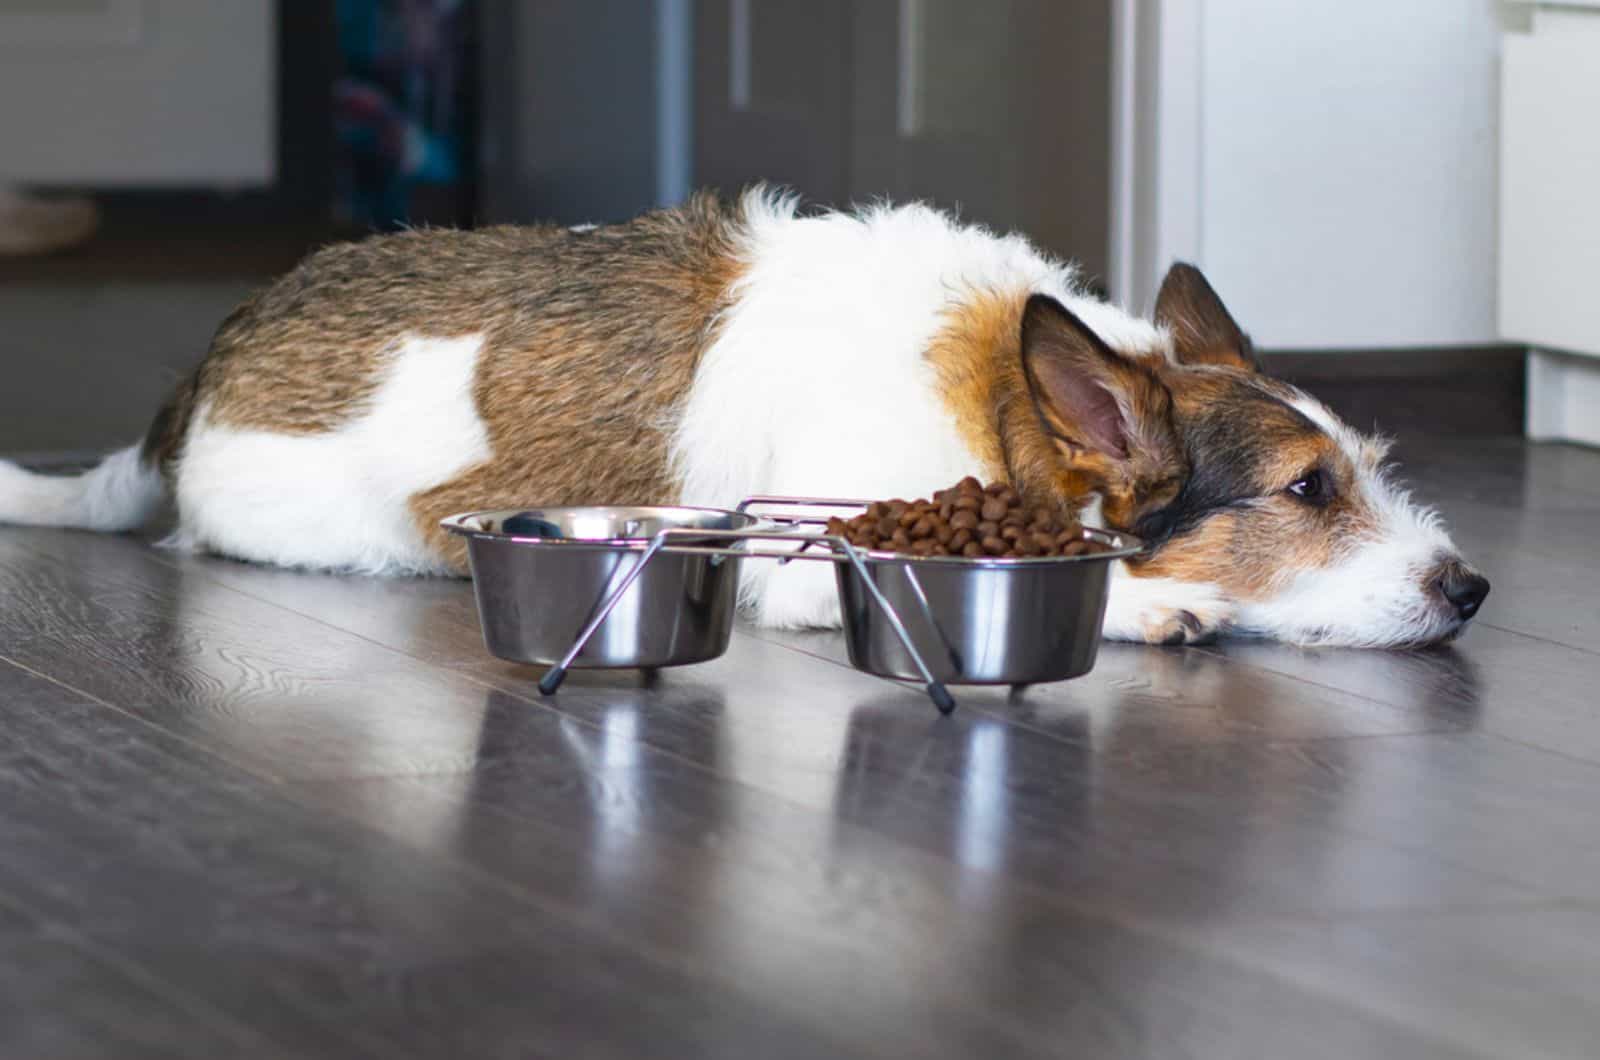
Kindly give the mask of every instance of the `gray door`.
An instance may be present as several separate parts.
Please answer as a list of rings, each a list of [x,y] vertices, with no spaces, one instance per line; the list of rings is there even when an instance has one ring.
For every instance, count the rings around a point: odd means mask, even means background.
[[[697,183],[733,190],[760,179],[789,185],[813,200],[840,204],[850,197],[849,139],[852,77],[853,6],[845,0],[703,0],[697,6],[695,34],[695,175]]]
[[[879,197],[928,199],[996,228],[1021,230],[1052,252],[1078,260],[1092,278],[1103,274],[1108,250],[1110,50],[1110,10],[1106,0],[888,0],[795,3],[790,0],[701,0],[695,26],[696,101],[695,172],[697,182],[732,190],[758,178],[791,185],[813,200],[840,205]]]

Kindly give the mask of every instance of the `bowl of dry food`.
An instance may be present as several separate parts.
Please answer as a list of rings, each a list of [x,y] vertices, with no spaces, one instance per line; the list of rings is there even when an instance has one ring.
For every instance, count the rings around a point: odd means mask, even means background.
[[[1027,505],[1013,487],[998,483],[985,486],[970,478],[927,499],[879,501],[864,505],[854,518],[829,518],[822,529],[827,536],[847,542],[861,556],[861,563],[838,563],[836,572],[847,651],[853,667],[886,677],[923,680],[916,655],[936,679],[947,684],[1034,684],[1074,678],[1092,669],[1100,642],[1112,563],[1136,555],[1142,544],[1130,535],[1082,526],[1069,512]],[[898,615],[908,637],[893,628],[891,615]]]

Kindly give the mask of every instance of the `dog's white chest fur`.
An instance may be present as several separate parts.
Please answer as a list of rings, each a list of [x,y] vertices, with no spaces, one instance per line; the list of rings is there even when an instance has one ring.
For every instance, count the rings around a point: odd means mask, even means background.
[[[673,455],[684,503],[728,507],[753,494],[852,496],[867,499],[925,496],[983,468],[958,433],[923,354],[949,312],[976,292],[1047,293],[1070,304],[1112,335],[1135,331],[1144,342],[1154,341],[1150,327],[1074,290],[1072,270],[1046,258],[1023,240],[954,225],[943,213],[917,206],[797,219],[787,202],[749,199],[748,271],[715,341],[701,361],[676,431]],[[828,565],[746,563],[746,593],[763,624],[786,626],[836,623],[834,578]]]

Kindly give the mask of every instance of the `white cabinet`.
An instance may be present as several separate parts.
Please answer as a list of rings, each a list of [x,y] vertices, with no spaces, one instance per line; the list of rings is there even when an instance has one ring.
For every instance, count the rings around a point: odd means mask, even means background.
[[[1528,388],[1529,437],[1600,444],[1600,0],[1568,0],[1560,5],[1534,4],[1529,29],[1509,33],[1505,41],[1502,98],[1499,319],[1503,338],[1531,345]]]
[[[1118,0],[1115,41],[1118,70],[1113,143],[1117,146],[1113,290],[1136,309],[1147,309],[1170,259],[1180,256],[1201,266],[1263,349],[1334,350],[1477,346],[1495,342],[1496,112],[1502,29],[1496,0]]]

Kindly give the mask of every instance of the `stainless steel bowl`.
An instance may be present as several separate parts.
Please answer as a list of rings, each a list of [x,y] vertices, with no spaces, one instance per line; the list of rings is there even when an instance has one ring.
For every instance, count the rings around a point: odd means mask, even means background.
[[[1079,556],[1006,559],[927,558],[880,552],[865,552],[863,566],[876,587],[900,617],[920,655],[936,679],[949,684],[1028,684],[1064,680],[1090,671],[1100,642],[1112,562],[1137,554],[1142,544],[1130,535],[1085,528],[1085,538],[1110,547],[1109,551]],[[863,575],[851,564],[838,564],[837,579],[849,659],[854,667],[889,678],[922,679],[913,659],[862,583]]]
[[[742,512],[688,507],[554,507],[459,514],[443,520],[443,528],[466,538],[483,633],[489,652],[504,659],[550,665],[559,662],[603,601],[639,559],[652,536],[664,529],[744,530],[759,520]],[[664,667],[704,661],[723,655],[728,645],[737,604],[739,557],[668,553],[655,555],[571,663],[572,667]]]

